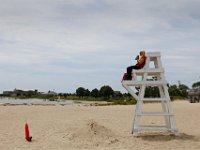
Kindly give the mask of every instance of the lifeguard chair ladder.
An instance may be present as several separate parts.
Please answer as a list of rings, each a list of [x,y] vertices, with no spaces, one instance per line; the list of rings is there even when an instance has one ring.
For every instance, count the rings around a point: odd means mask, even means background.
[[[137,100],[133,125],[132,132],[135,136],[139,136],[137,135],[142,132],[146,132],[150,131],[151,132],[158,131],[171,132],[178,135],[178,131],[176,127],[175,119],[170,102],[171,102],[168,91],[167,82],[165,79],[164,74],[164,70],[162,66],[160,52],[150,52],[146,54],[146,62],[145,67],[139,70],[133,70],[132,73],[132,80],[123,80],[122,83],[123,87]],[[159,126],[155,125],[141,125],[140,121],[142,116],[159,116],[164,117],[164,125]],[[143,112],[142,109],[144,102],[160,102],[162,107],[162,112]],[[146,87],[158,87],[159,93],[160,96],[155,98],[150,98],[144,97]],[[140,89],[137,95],[132,87],[136,87]],[[149,79],[148,77],[155,77],[156,80]],[[153,69],[150,65],[151,62],[153,62]]]

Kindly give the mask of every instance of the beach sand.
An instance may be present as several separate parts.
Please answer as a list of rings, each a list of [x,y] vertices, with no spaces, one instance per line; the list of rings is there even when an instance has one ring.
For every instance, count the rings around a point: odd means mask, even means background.
[[[35,105],[4,106],[0,106],[0,150],[67,150],[79,150],[77,149],[86,150],[109,150],[113,149],[126,150],[153,150],[157,149],[164,150],[200,150],[200,103],[190,103],[186,101],[174,101],[172,104],[179,132],[178,136],[171,135],[164,133],[155,134],[149,133],[142,134],[141,137],[134,137],[131,133],[132,126],[135,108],[135,105],[95,106],[71,105],[39,106]],[[33,137],[32,142],[27,142],[25,139],[24,127],[25,123],[28,123],[31,137]],[[141,121],[143,122],[152,124],[161,123],[163,119],[159,120],[151,117],[147,117]],[[161,104],[155,103],[145,104],[145,110],[158,110]]]

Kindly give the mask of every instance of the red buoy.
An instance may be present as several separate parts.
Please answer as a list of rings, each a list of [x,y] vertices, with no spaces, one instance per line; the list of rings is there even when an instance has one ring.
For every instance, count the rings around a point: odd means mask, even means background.
[[[27,141],[31,142],[32,137],[30,137],[29,132],[29,128],[27,122],[25,125],[25,137]]]

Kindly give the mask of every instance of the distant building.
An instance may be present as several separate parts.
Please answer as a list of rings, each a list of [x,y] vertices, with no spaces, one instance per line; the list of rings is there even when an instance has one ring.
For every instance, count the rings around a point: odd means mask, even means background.
[[[121,96],[122,95],[120,91],[114,91],[114,95],[117,96]]]
[[[20,92],[19,91],[15,89],[14,91],[3,91],[3,95],[6,96],[18,96],[16,95]]]
[[[191,103],[200,102],[200,86],[196,86],[198,87],[195,87],[191,89],[188,90],[188,97]]]
[[[9,95],[13,94],[13,91],[3,91],[3,95]]]
[[[3,95],[6,96],[25,96],[38,93],[38,90],[32,91],[34,90],[30,90],[26,91],[18,89],[14,89],[13,91],[3,91]]]
[[[52,91],[47,91],[49,92],[40,92],[40,94],[49,95],[58,95],[56,92]]]

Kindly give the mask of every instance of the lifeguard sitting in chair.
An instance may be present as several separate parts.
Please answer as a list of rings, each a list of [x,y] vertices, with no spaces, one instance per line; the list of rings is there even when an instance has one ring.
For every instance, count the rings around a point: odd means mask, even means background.
[[[131,80],[132,78],[131,74],[133,69],[138,70],[138,69],[142,69],[144,67],[146,60],[145,51],[141,50],[143,51],[140,51],[140,57],[139,55],[134,59],[138,61],[137,62],[135,65],[127,67],[127,73],[124,73],[123,79],[121,80]]]

